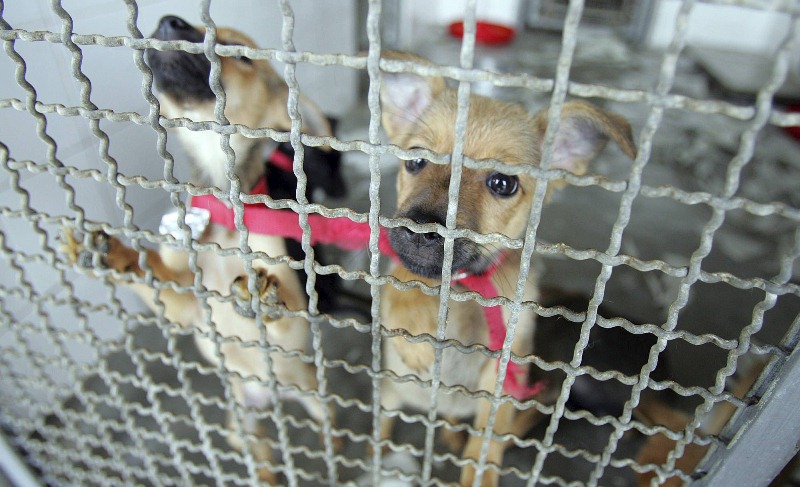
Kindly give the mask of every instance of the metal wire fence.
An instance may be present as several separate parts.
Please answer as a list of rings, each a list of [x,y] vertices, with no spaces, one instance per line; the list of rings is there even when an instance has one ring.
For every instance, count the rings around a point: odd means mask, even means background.
[[[204,42],[160,41],[141,34],[136,0],[126,0],[128,36],[106,36],[73,32],[73,16],[56,0],[49,6],[62,23],[60,32],[17,29],[2,18],[9,7],[0,3],[0,38],[24,97],[0,98],[0,110],[23,112],[33,119],[47,153],[43,161],[18,159],[7,147],[14,133],[2,133],[0,160],[9,189],[0,206],[4,224],[0,236],[4,279],[0,288],[0,368],[3,387],[0,420],[9,442],[42,483],[57,485],[251,485],[258,482],[258,461],[248,447],[239,452],[225,445],[224,412],[237,411],[234,432],[243,435],[244,408],[238,404],[228,383],[237,377],[221,364],[208,365],[186,346],[186,337],[201,334],[220,346],[236,340],[220,336],[212,326],[181,329],[160,313],[137,311],[119,293],[120,282],[146,284],[157,294],[166,288],[198,297],[210,326],[209,302],[233,299],[204,287],[197,255],[210,252],[240,257],[251,277],[255,258],[306,271],[309,308],[289,313],[305,318],[311,324],[312,353],[287,352],[269,344],[265,331],[256,343],[268,365],[266,385],[276,397],[286,392],[316,397],[346,413],[315,423],[280,401],[257,415],[274,426],[266,441],[280,454],[271,465],[291,485],[358,485],[378,485],[384,475],[426,485],[452,485],[441,469],[473,462],[481,474],[488,468],[487,455],[498,406],[509,399],[520,409],[536,408],[545,415],[541,434],[522,439],[507,435],[524,460],[498,468],[508,485],[596,485],[608,482],[610,469],[655,474],[654,484],[671,479],[724,482],[725,474],[763,484],[778,472],[796,447],[797,418],[779,418],[795,401],[800,314],[783,323],[780,337],[772,343],[753,342],[771,309],[800,295],[796,274],[800,243],[800,211],[795,200],[761,200],[740,191],[765,131],[800,124],[800,116],[777,109],[772,100],[787,77],[793,47],[798,41],[800,8],[793,2],[708,2],[779,11],[792,16],[792,29],[780,45],[769,81],[749,105],[673,93],[694,2],[682,2],[672,43],[662,55],[652,90],[629,89],[578,82],[570,77],[584,2],[570,1],[553,78],[523,73],[498,73],[475,68],[475,1],[467,2],[459,65],[430,65],[381,57],[381,1],[369,0],[365,27],[369,44],[367,55],[298,52],[293,43],[295,18],[289,0],[278,1],[283,20],[282,45],[271,49],[218,44],[210,0],[199,2]],[[446,227],[436,229],[445,239],[443,283],[451,278],[455,238],[517,250],[522,256],[515,297],[486,298],[454,288],[399,281],[386,275],[379,249],[379,229],[406,226],[415,232],[431,232],[427,226],[385,216],[379,195],[385,184],[380,159],[387,155],[406,160],[423,156],[452,169]],[[461,172],[465,168],[524,172],[542,181],[564,180],[576,189],[596,189],[618,196],[617,214],[604,250],[544,242],[540,235],[547,186],[538,184],[523,238],[481,234],[455,227]],[[573,174],[549,168],[560,112],[568,96],[638,107],[647,113],[636,130],[638,154],[624,178]],[[549,119],[540,167],[473,160],[463,154],[471,87],[480,81],[549,98]],[[645,175],[664,116],[671,112],[718,116],[743,124],[736,149],[721,172],[720,191],[690,190],[674,185],[648,185]],[[459,85],[454,150],[445,155],[387,145],[381,135],[380,74],[402,72],[445,77]],[[344,66],[368,74],[369,129],[366,141],[302,134],[296,66]],[[292,128],[289,132],[231,124],[226,116],[220,57],[241,56],[284,63]],[[384,285],[439,296],[437,335],[406,338],[436,348],[431,382],[396,374],[382,366],[381,341],[404,333],[381,327],[380,300]],[[124,238],[138,251],[166,242],[187,251],[195,278],[189,287],[157,281],[141,251],[142,276],[105,269],[97,261],[90,274],[61,255],[56,238],[62,226]],[[239,244],[235,249],[193,240],[188,231],[183,241],[138,227],[126,195],[133,187],[165,193],[182,220],[186,213],[185,197],[212,194],[232,204]],[[699,230],[698,244],[683,265],[625,254],[625,239],[637,201],[662,200],[709,211]],[[210,86],[215,96],[214,121],[164,118],[153,90],[153,76],[143,57],[146,48],[204,54],[211,62]],[[303,168],[304,148],[326,145],[337,151],[364,153],[368,159],[369,212],[308,203]],[[778,219],[784,244],[774,275],[757,276],[707,268],[707,260],[730,213],[751,221]],[[229,137],[233,135],[291,143],[298,180],[296,201],[241,194]],[[92,82],[81,69],[85,47],[127,48],[140,72],[148,113],[122,112],[98,106],[92,101]],[[524,300],[524,287],[536,259],[556,257],[599,265],[587,309],[580,312]],[[429,412],[385,411],[380,407],[382,379],[416,382],[435,398],[440,390],[487,398],[492,405],[484,432],[440,418],[434,398]],[[626,270],[673,279],[678,283],[663,322],[644,324],[599,313],[612,277]],[[176,176],[175,158],[167,148],[168,128],[218,133],[227,162],[230,190],[194,186]],[[20,43],[61,43],[70,55],[71,73],[81,88],[78,106],[42,102],[27,77]],[[705,284],[758,294],[746,324],[724,334],[679,327],[692,293]],[[343,217],[370,225],[367,265],[360,271],[316,261],[308,215]],[[252,253],[242,215],[248,202],[299,213],[304,261]],[[549,362],[536,355],[516,357],[510,351],[520,313],[531,309],[541,317],[558,316],[581,329],[568,361]],[[509,311],[506,342],[496,351],[445,340],[448,302],[476,301],[483,306],[504,305]],[[647,360],[636,374],[599,370],[582,362],[592,331],[597,327],[653,336]],[[161,178],[123,172],[109,150],[108,122],[149,127],[155,134],[164,169]],[[670,342],[713,348],[724,357],[709,385],[685,385],[673,378],[658,381],[652,375]],[[441,383],[442,354],[447,348],[499,358],[498,375],[493,391],[474,393]],[[331,273],[348,282],[366,283],[370,300],[367,320],[319,313],[315,277]],[[565,374],[554,403],[512,400],[503,395],[504,377],[511,361]],[[582,375],[631,387],[620,416],[601,416],[568,407],[571,388]],[[86,169],[63,161],[53,119],[84,118],[98,143],[102,169]],[[690,422],[677,430],[643,423],[633,415],[645,390],[668,391],[693,400]],[[279,384],[269,367],[273,353],[298,356],[317,367],[318,389],[304,390]],[[89,218],[79,199],[83,179],[112,188],[120,224]],[[620,445],[631,431],[647,438],[659,434],[675,442],[661,465],[641,464]],[[484,437],[478,462],[437,450],[434,433],[447,429]],[[762,378],[744,399],[725,390],[747,353],[768,358]],[[48,212],[30,201],[36,196],[24,182],[35,174],[50,177],[66,196],[66,204]],[[604,434],[597,450],[564,443],[557,435],[569,421],[584,421]],[[699,427],[718,403],[729,403],[738,411],[722,436],[701,435]],[[421,429],[415,442],[381,440],[380,419],[387,414]],[[553,457],[591,464],[587,477],[576,480],[547,472]],[[358,361],[328,352],[324,344],[338,335],[350,337],[365,350]],[[712,445],[707,461],[692,473],[675,466],[690,445]],[[784,451],[782,455],[757,455],[758,465],[736,460],[743,448],[763,441]],[[410,454],[421,463],[418,472],[387,465],[381,447]],[[18,245],[11,223],[25,223],[38,247]],[[363,384],[363,395],[347,393],[352,383]],[[350,445],[338,452],[334,446],[341,437]],[[157,345],[141,345],[142,333]],[[120,330],[109,335],[110,322]],[[797,166],[787,174],[797,179]]]

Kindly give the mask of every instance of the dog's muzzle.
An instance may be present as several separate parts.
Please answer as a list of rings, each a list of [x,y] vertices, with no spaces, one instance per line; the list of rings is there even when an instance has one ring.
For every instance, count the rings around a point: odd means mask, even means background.
[[[158,91],[174,98],[180,102],[214,100],[214,94],[209,85],[209,77],[211,69],[211,64],[204,54],[193,54],[178,50],[166,50],[146,49],[145,58],[153,73],[156,87]],[[179,17],[170,15],[162,18],[153,34],[152,38],[163,41],[173,41],[180,40],[196,43],[202,43],[205,35]]]
[[[389,238],[390,244],[403,266],[413,273],[428,278],[441,278],[442,266],[444,258],[444,238],[438,233],[417,233],[407,227],[397,227],[389,229]],[[452,268],[454,275],[464,272],[477,275],[482,274],[487,270],[493,261],[493,257],[479,245],[469,239],[457,238],[454,242],[454,248]],[[408,218],[418,223],[437,223],[444,226],[443,219],[424,211],[412,210],[395,216]]]

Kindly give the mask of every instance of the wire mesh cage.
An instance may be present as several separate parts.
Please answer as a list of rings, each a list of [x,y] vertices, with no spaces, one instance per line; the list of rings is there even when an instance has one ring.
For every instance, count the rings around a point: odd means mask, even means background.
[[[46,5],[0,2],[3,47],[0,104],[0,213],[0,423],[4,432],[2,469],[13,483],[53,485],[469,485],[654,485],[689,482],[720,485],[767,485],[797,452],[798,379],[800,214],[798,145],[784,129],[800,125],[800,117],[778,103],[775,95],[794,75],[800,8],[792,2],[705,2],[775,13],[785,20],[768,80],[752,98],[730,102],[684,53],[694,1],[679,4],[672,41],[663,53],[634,49],[617,40],[582,34],[583,1],[568,1],[561,34],[519,33],[508,72],[484,69],[483,56],[509,56],[476,46],[476,1],[465,2],[463,39],[435,38],[416,49],[434,62],[381,49],[382,1],[366,1],[362,20],[353,1],[203,2],[174,3],[126,0],[120,5],[55,0]],[[504,206],[490,218],[515,218],[521,231],[511,235],[463,220],[463,212],[485,204],[487,187]],[[433,121],[421,115],[437,97],[449,99],[442,146],[403,139],[416,123],[432,130]],[[409,190],[393,178],[445,173],[444,182],[421,187],[424,211],[403,212],[397,203]],[[434,270],[408,270],[396,233],[420,249],[436,244]],[[201,76],[166,85],[159,63],[180,58]],[[587,171],[565,169],[560,159],[603,144],[612,139]],[[507,119],[531,122],[523,129],[490,117],[499,106]],[[516,147],[536,125],[536,148]],[[256,190],[267,158],[269,194]],[[480,277],[509,264],[488,289]],[[464,245],[481,258],[459,265]],[[516,395],[508,384],[516,380],[531,393]],[[501,103],[474,94],[487,86]],[[367,33],[364,52],[355,44],[360,31]],[[392,119],[397,99],[409,110]],[[509,204],[521,190],[527,203]],[[189,169],[188,160],[213,162]],[[517,148],[528,155],[512,164]]]

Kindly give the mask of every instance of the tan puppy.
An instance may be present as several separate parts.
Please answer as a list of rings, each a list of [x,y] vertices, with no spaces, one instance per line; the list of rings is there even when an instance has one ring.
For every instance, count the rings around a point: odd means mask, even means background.
[[[392,143],[406,149],[421,147],[443,155],[453,150],[457,97],[441,78],[423,78],[416,75],[384,73],[381,94],[384,128]],[[538,165],[548,117],[544,111],[532,117],[521,106],[472,95],[463,153],[473,159],[496,159],[514,165]],[[537,180],[526,173],[515,177],[490,170],[463,169],[456,225],[484,234],[496,232],[516,239],[524,234]],[[609,139],[617,143],[628,157],[636,156],[629,125],[624,119],[585,102],[574,101],[564,104],[551,166],[581,174]],[[445,224],[451,167],[420,159],[404,162],[397,179],[398,202],[395,217],[405,217],[420,223]],[[444,238],[438,233],[416,234],[403,226],[389,230],[390,242],[402,265],[395,265],[390,274],[401,281],[420,281],[433,287],[440,283]],[[390,329],[404,329],[414,335],[436,335],[439,298],[414,289],[405,292],[387,285],[382,292],[383,324]],[[501,296],[513,298],[520,264],[520,251],[507,251],[501,260],[499,248],[480,245],[460,237],[454,244],[453,272],[480,275],[500,260],[492,281]],[[496,360],[479,353],[464,354],[451,347],[443,350],[441,384],[448,386],[462,386],[471,391],[493,391],[496,381]],[[412,343],[401,337],[384,340],[385,367],[399,375],[412,375],[430,381],[435,349],[429,343]],[[450,301],[446,337],[467,344],[490,344],[483,308],[475,303]],[[481,432],[488,418],[490,402],[460,393],[439,393],[438,412],[450,421],[475,416],[474,427]],[[425,411],[430,408],[430,390],[409,382],[395,382],[386,378],[382,390],[382,408],[394,411],[405,405]],[[535,314],[525,309],[520,317],[511,351],[521,356],[532,353]],[[518,412],[510,402],[504,402],[497,412],[494,433],[523,433],[529,422],[520,420]],[[462,455],[466,459],[478,459],[482,436],[470,436]],[[499,467],[506,444],[492,441],[487,461]],[[483,485],[497,485],[498,470],[491,465],[483,474]],[[535,275],[528,278],[524,300],[537,300]],[[461,485],[471,485],[476,473],[473,467],[464,467],[461,476]],[[392,419],[383,419],[382,436],[387,439],[391,435]],[[408,55],[395,54],[395,58],[418,59]],[[455,284],[455,290],[464,291],[465,287]],[[507,320],[509,310],[503,309],[503,316]]]
[[[231,303],[212,298],[200,300],[192,293],[178,293],[166,286],[157,296],[163,304],[166,318],[183,326],[197,326],[196,344],[211,364],[220,364],[231,374],[230,384],[238,405],[250,409],[264,409],[275,400],[266,384],[269,378],[265,352],[258,347],[262,327],[253,318],[243,260],[237,256],[223,257],[212,251],[198,253],[197,260],[203,287],[226,296],[233,294],[240,298],[241,314]],[[227,98],[225,114],[231,122],[253,128],[267,127],[289,131],[291,122],[286,110],[288,88],[266,60],[221,57],[221,79]],[[205,55],[174,51],[158,51],[150,49],[147,53],[147,61],[153,72],[162,115],[172,118],[185,117],[196,121],[214,120],[215,98],[208,81],[211,66]],[[220,147],[220,137],[212,132],[177,129],[175,133],[189,154],[193,174],[192,183],[201,187],[230,188],[226,172],[226,157]],[[273,265],[257,259],[252,262],[259,278],[256,286],[265,302],[294,311],[307,309],[307,300],[296,273],[287,264]],[[242,191],[249,192],[265,172],[264,145],[273,142],[233,134],[229,141],[236,154],[234,169],[241,182]],[[190,269],[187,252],[163,246],[159,252],[147,251],[147,262],[156,280],[192,286],[196,277]],[[308,342],[309,326],[304,319],[291,317],[265,318],[268,343],[288,351],[303,351]],[[317,390],[316,368],[294,357],[271,352],[272,369],[281,386],[294,386],[304,391]],[[103,234],[93,236],[105,265],[120,272],[132,272],[141,277],[145,274],[138,264],[138,252]],[[157,39],[202,42],[205,30],[193,27],[178,17],[168,16],[162,19],[153,35]],[[304,98],[300,103],[305,131],[317,135],[332,135],[328,123],[317,107]],[[283,238],[249,233],[248,244],[253,252],[262,252],[272,257],[288,255]],[[224,249],[239,249],[239,234],[213,224],[203,232],[201,242],[214,242]],[[321,421],[326,413],[323,404],[308,395],[285,393],[301,402],[314,420]],[[256,47],[248,37],[231,29],[218,29],[217,34],[219,43]],[[158,311],[152,287],[139,283],[128,283],[154,310]],[[75,261],[85,261],[88,254],[72,236],[67,235],[67,250]],[[256,442],[250,446],[258,462],[270,461],[273,456],[266,442]],[[230,444],[241,450],[245,441],[237,432],[234,414],[229,412]],[[250,412],[243,421],[244,433],[258,437],[264,434]],[[274,482],[277,478],[271,469],[263,465],[258,472],[262,480]],[[217,348],[214,341],[204,336],[213,331],[226,341]],[[206,304],[210,310],[210,316],[203,310]],[[240,346],[240,341],[251,346]]]

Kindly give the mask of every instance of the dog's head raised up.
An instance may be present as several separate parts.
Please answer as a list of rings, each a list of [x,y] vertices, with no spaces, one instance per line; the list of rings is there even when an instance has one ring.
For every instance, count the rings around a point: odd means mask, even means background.
[[[221,70],[220,80],[226,96],[225,115],[232,124],[238,124],[253,128],[269,128],[285,131],[291,130],[291,120],[287,112],[288,87],[267,60],[222,56],[220,60]],[[196,121],[215,120],[214,110],[216,99],[209,83],[211,63],[203,53],[194,54],[179,50],[166,50],[146,49],[146,60],[153,73],[156,92],[160,102],[162,115],[172,118],[184,117]],[[219,146],[219,138],[210,132],[194,132],[179,129],[178,134],[196,165],[195,170],[203,183],[223,187],[228,185],[224,170],[225,156]],[[164,41],[181,40],[196,43],[204,42],[205,28],[192,26],[181,18],[169,15],[161,19],[152,37]],[[262,140],[245,137],[235,133],[231,138],[231,145],[236,154],[237,174],[248,183],[253,183],[253,177],[262,174],[261,159],[258,165],[241,166],[251,161],[251,154]],[[308,134],[326,136],[333,135],[329,122],[314,103],[301,96],[298,104],[303,123],[303,131]],[[217,40],[219,44],[257,47],[249,37],[233,29],[217,28]]]
[[[424,148],[440,154],[451,153],[454,145],[457,104],[456,92],[446,86],[443,78],[425,78],[409,73],[384,73],[381,90],[382,124],[392,143],[405,149]],[[471,99],[463,150],[464,154],[474,160],[491,159],[514,165],[539,165],[547,120],[546,109],[532,116],[521,106],[474,95]],[[497,171],[464,168],[460,185],[456,226],[484,234],[497,232],[513,238],[521,237],[525,229],[537,180],[529,174],[507,175]],[[550,166],[581,174],[585,172],[590,161],[602,150],[609,139],[617,143],[628,157],[636,157],[629,124],[620,116],[606,112],[588,102],[572,101],[564,104]],[[418,223],[435,223],[445,226],[451,169],[449,165],[433,164],[421,158],[404,162],[399,172],[397,184],[398,196],[396,216],[408,218]],[[429,278],[440,278],[443,256],[443,237],[437,233],[415,233],[404,227],[390,229],[390,242],[405,267],[411,272]],[[498,258],[496,252],[467,239],[461,238],[455,240],[453,270],[481,274]],[[390,57],[428,63],[411,55],[392,53]]]

